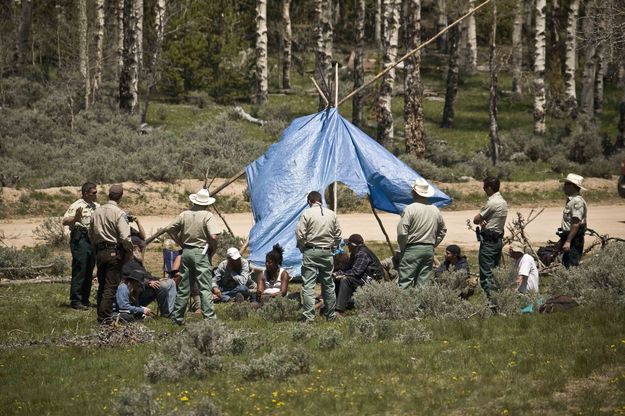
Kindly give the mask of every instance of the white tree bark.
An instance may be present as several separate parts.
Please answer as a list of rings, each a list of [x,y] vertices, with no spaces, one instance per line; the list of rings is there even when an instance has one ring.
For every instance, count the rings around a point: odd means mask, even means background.
[[[477,40],[476,27],[475,14],[471,14],[467,19],[467,42],[468,64],[467,71],[470,73],[474,73],[477,69]],[[469,8],[475,8],[475,0],[469,0]]]
[[[395,69],[392,69],[383,76],[381,82],[377,100],[377,124],[378,142],[385,146],[390,146],[393,144],[394,132],[393,117],[391,107],[395,77]],[[401,3],[401,0],[384,0],[383,5],[383,12],[385,23],[385,29],[383,33],[383,69],[390,67],[396,60],[398,48],[399,29],[400,23],[399,19]]]
[[[120,84],[119,91],[120,109],[129,114],[134,114],[137,105],[138,97],[138,81],[137,22],[136,5],[138,0],[124,0],[123,6],[123,52],[122,50],[123,63],[120,72]]]
[[[436,0],[436,24],[436,31],[439,32],[447,26],[447,19],[446,0]],[[436,41],[437,47],[440,51],[446,50],[447,46],[447,35],[443,34],[442,36],[438,37]]]
[[[414,155],[420,158],[424,158],[426,153],[425,133],[425,129],[422,100],[422,94],[423,90],[420,75],[420,52],[417,52],[405,61],[404,124],[406,153]],[[406,21],[407,49],[412,50],[420,46],[421,22],[421,0],[407,0],[406,5],[408,10],[405,16]]]
[[[94,104],[98,96],[98,91],[102,82],[102,68],[103,50],[104,28],[104,0],[95,0],[95,16],[94,39],[95,47],[94,68],[91,97]]]
[[[268,99],[268,78],[267,55],[267,0],[257,0],[256,7],[256,81],[257,85],[255,97],[255,102],[259,104],[265,104]]]
[[[566,49],[564,75],[565,91],[565,107],[573,116],[576,111],[577,107],[576,81],[575,78],[577,66],[577,26],[579,10],[580,0],[571,0],[569,7],[567,20],[566,43]]]
[[[357,9],[356,24],[356,52],[354,64],[354,89],[358,88],[364,84],[364,58],[365,36],[366,1],[367,0],[358,0],[356,5]],[[363,108],[363,96],[359,93],[352,97],[352,123],[357,126],[362,126]]]
[[[156,85],[159,78],[159,66],[164,38],[166,19],[166,0],[155,0],[154,9],[155,22],[154,20],[155,40],[154,49],[149,62],[148,73],[148,83],[143,106],[141,118],[142,123],[146,123],[150,97],[151,93],[156,89]]]
[[[332,63],[333,41],[333,31],[331,14],[332,8],[332,0],[315,0],[315,11],[317,20],[316,29],[316,52],[315,57],[316,71],[322,90],[329,101],[332,101],[332,90],[330,87],[330,81],[332,78]],[[323,109],[326,104],[321,96],[319,99],[319,110]]]
[[[519,99],[522,95],[522,72],[523,50],[523,41],[522,36],[523,28],[524,0],[516,0],[513,23],[512,40],[512,93],[514,98]]]
[[[123,67],[123,63],[124,57],[123,58],[124,42],[124,8],[125,0],[117,0],[116,10],[117,20],[116,28],[117,30],[117,48],[116,52],[117,58],[117,77],[121,76],[121,71]]]
[[[143,68],[143,6],[144,0],[134,0],[135,2],[134,12],[136,21],[136,45],[137,43],[136,51],[138,68]]]
[[[382,38],[382,0],[375,0],[375,17],[374,38],[376,45],[381,46]]]
[[[491,159],[494,165],[498,163],[499,159],[499,154],[500,144],[498,134],[497,111],[497,96],[498,80],[497,73],[498,71],[496,59],[496,36],[497,14],[497,5],[496,0],[492,0],[492,24],[489,59],[489,67],[491,83],[490,82],[489,103],[489,135],[490,143]]]
[[[545,74],[546,34],[546,0],[536,0],[534,11],[535,9],[534,54],[534,111],[533,115],[534,121],[534,134],[539,135],[543,135],[546,130],[546,124],[545,120],[546,114],[546,101],[545,82],[544,78]]]
[[[582,22],[583,35],[584,39],[584,55],[585,61],[582,78],[582,87],[580,99],[580,112],[589,116],[592,116],[594,112],[594,92],[596,72],[596,58],[597,44],[594,39],[596,23],[596,6],[592,0],[586,4],[585,15]]]
[[[82,86],[84,90],[84,103],[85,109],[89,109],[89,95],[90,87],[88,69],[87,33],[87,9],[86,0],[79,0],[78,5],[78,19],[79,63],[79,70]]]
[[[291,87],[290,79],[291,57],[292,35],[290,13],[290,6],[291,0],[282,0],[282,10],[283,30],[282,37],[283,35],[282,48],[282,88],[288,91]]]

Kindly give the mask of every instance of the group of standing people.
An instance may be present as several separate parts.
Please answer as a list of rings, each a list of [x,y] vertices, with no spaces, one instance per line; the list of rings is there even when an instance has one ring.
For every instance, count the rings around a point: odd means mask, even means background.
[[[71,205],[63,217],[63,224],[70,227],[70,245],[72,256],[72,277],[70,293],[70,307],[77,309],[87,309],[91,304],[89,300],[93,269],[97,265],[98,290],[96,300],[98,322],[109,323],[114,312],[127,317],[154,314],[146,305],[157,298],[161,315],[169,317],[177,324],[183,324],[192,286],[198,286],[201,314],[205,319],[216,319],[213,302],[249,298],[254,287],[258,303],[267,297],[287,295],[290,276],[282,266],[283,248],[276,244],[266,256],[265,269],[259,273],[255,282],[250,277],[250,266],[236,248],[229,248],[226,259],[213,272],[212,259],[217,247],[218,229],[216,221],[208,207],[216,201],[205,188],[190,196],[191,208],[183,212],[171,223],[147,239],[137,218],[126,214],[119,206],[123,193],[122,185],[111,185],[108,194],[108,202],[100,206],[97,202],[97,185],[88,181],[81,188],[82,197]],[[295,233],[297,244],[303,255],[301,270],[302,284],[302,321],[313,321],[315,316],[315,284],[320,283],[322,301],[318,303],[321,315],[332,321],[351,305],[353,292],[371,280],[383,280],[386,273],[379,259],[366,245],[361,235],[353,234],[346,241],[350,255],[349,262],[343,270],[334,270],[334,252],[342,241],[341,230],[335,213],[322,205],[321,193],[314,191],[307,195],[307,206],[300,218]],[[445,270],[468,270],[468,263],[457,245],[447,246],[444,262],[434,271],[434,250],[443,240],[447,231],[443,218],[438,208],[428,201],[436,190],[425,180],[420,178],[412,186],[413,203],[406,207],[397,226],[397,241],[400,249],[398,287],[403,288],[427,284]],[[500,179],[489,177],[483,181],[483,190],[489,199],[473,220],[480,243],[478,256],[480,284],[490,300],[494,288],[493,269],[499,265],[502,253],[504,230],[508,212],[507,204],[500,192]],[[567,197],[561,226],[558,232],[565,268],[578,265],[583,253],[587,206],[581,194],[583,177],[570,173],[564,180],[563,190]],[[177,286],[173,279],[157,279],[150,275],[142,264],[145,246],[165,232],[173,237],[182,249]],[[523,244],[512,242],[508,253],[516,262],[517,276],[514,283],[518,292],[538,291],[538,271],[533,258],[524,252]],[[131,228],[130,222],[135,222],[138,229]]]

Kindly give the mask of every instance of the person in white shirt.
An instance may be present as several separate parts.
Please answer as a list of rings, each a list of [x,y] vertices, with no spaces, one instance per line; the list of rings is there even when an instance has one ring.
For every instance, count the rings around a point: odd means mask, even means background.
[[[517,241],[510,243],[509,254],[516,262],[516,279],[514,285],[513,285],[519,293],[529,294],[530,292],[539,293],[539,272],[534,258],[530,255],[525,253],[523,244]]]

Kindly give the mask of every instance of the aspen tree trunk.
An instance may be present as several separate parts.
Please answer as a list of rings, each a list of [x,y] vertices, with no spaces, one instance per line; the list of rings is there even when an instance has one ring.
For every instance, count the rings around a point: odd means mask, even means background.
[[[516,0],[513,23],[512,40],[512,94],[515,99],[518,99],[522,97],[522,72],[523,50],[523,41],[522,37],[523,27],[524,0]]]
[[[256,7],[256,46],[255,50],[256,56],[256,92],[254,100],[257,103],[262,105],[266,103],[268,98],[268,79],[267,56],[267,22],[266,18],[267,14],[267,0],[257,0]]]
[[[358,88],[364,84],[364,57],[365,35],[366,1],[364,0],[358,0],[356,5],[357,9],[356,24],[356,52],[354,64],[354,89]],[[357,126],[362,126],[363,108],[363,96],[359,93],[352,97],[352,123]]]
[[[477,69],[477,42],[476,25],[475,14],[471,14],[467,19],[467,42],[468,64],[467,71],[470,73],[475,73]],[[469,0],[469,8],[475,8],[475,0]]]
[[[377,124],[378,142],[384,146],[390,147],[393,143],[394,133],[393,118],[391,107],[395,77],[395,69],[392,69],[382,77],[377,99]],[[399,19],[400,9],[401,5],[400,0],[384,0],[383,7],[385,26],[383,33],[383,70],[392,65],[396,60],[398,48],[399,28],[400,24]]]
[[[124,31],[123,41],[123,63],[120,72],[119,93],[120,109],[129,114],[134,114],[136,108],[138,97],[138,76],[137,29],[136,0],[124,0],[123,15],[123,25]]]
[[[436,0],[436,4],[437,22],[436,31],[439,32],[447,26],[447,21],[446,0]],[[447,45],[447,38],[446,34],[445,34],[437,38],[436,43],[439,51],[446,51]]]
[[[546,124],[545,120],[546,112],[546,99],[545,84],[544,80],[545,72],[546,36],[546,0],[535,0],[535,24],[534,43],[535,47],[534,56],[534,110],[533,114],[534,122],[534,134],[539,135],[543,135],[546,130]]]
[[[490,47],[489,60],[490,80],[489,119],[489,133],[491,157],[493,165],[497,164],[499,160],[499,152],[500,144],[498,134],[497,111],[497,94],[498,84],[496,54],[496,36],[497,14],[497,5],[496,0],[492,0],[492,26]]]
[[[84,92],[84,106],[86,110],[89,108],[89,93],[90,87],[88,69],[87,33],[87,9],[86,0],[78,0],[78,23],[79,57],[79,71]]]
[[[32,0],[21,0],[21,10],[20,23],[18,29],[17,52],[15,62],[16,60],[16,67],[21,69],[27,64],[27,56],[31,43],[31,37],[33,4]]]
[[[332,0],[315,0],[315,10],[317,19],[316,32],[316,52],[315,56],[316,70],[320,82],[320,86],[329,101],[332,102],[332,91],[329,85],[332,78],[332,59],[333,37],[332,18],[331,20]],[[319,109],[322,110],[326,105],[322,97],[319,97]]]
[[[524,38],[527,39],[526,44],[527,48],[524,54],[524,62],[526,62],[526,66],[533,69],[534,67],[535,40],[534,31],[534,16],[535,0],[524,0],[525,18],[523,24],[523,30]]]
[[[62,31],[62,27],[65,21],[63,14],[63,9],[61,5],[57,3],[55,7],[56,11],[56,36],[57,58],[57,66],[60,70],[62,66],[62,59],[61,48],[60,35]]]
[[[137,64],[139,69],[143,67],[143,6],[144,0],[134,0],[135,2],[134,12],[136,21],[136,40],[137,48],[136,46]]]
[[[446,87],[445,101],[441,125],[442,128],[453,128],[454,124],[454,108],[457,91],[459,74],[458,59],[459,52],[458,45],[458,30],[456,25],[449,30],[449,52],[448,69]]]
[[[597,48],[596,58],[595,73],[594,91],[593,104],[594,115],[597,116],[601,114],[603,110],[604,90],[604,80],[606,68],[607,66],[605,58],[605,46],[602,42]]]
[[[374,39],[376,44],[380,47],[382,46],[382,0],[375,0],[375,26]]]
[[[291,57],[292,35],[290,13],[290,0],[282,0],[282,9],[283,31],[282,54],[282,88],[288,91],[291,87],[290,79]]]
[[[405,145],[406,153],[414,155],[420,158],[424,158],[426,154],[425,131],[424,119],[422,101],[422,85],[420,75],[420,52],[417,52],[405,61],[404,125],[405,135]],[[405,17],[406,21],[407,49],[412,50],[420,46],[421,20],[421,0],[406,0],[406,4],[408,9]]]
[[[567,21],[566,42],[566,49],[564,75],[565,91],[565,107],[571,116],[575,117],[577,110],[577,105],[576,82],[575,78],[577,66],[577,23],[579,11],[580,0],[571,0],[569,6]]]
[[[592,0],[586,4],[586,12],[582,23],[583,35],[585,40],[584,53],[585,61],[582,78],[582,89],[580,99],[580,112],[589,116],[592,116],[594,112],[594,92],[596,72],[596,55],[597,47],[594,37],[596,25],[596,7]]]
[[[166,0],[157,0],[154,5],[155,27],[155,42],[153,52],[149,62],[148,73],[148,81],[147,90],[145,94],[144,103],[141,116],[141,122],[146,123],[150,97],[151,93],[156,89],[156,85],[159,78],[159,65],[162,49],[166,19]]]
[[[104,0],[95,0],[95,10],[96,14],[95,19],[94,35],[95,45],[94,70],[92,84],[92,90],[91,94],[92,102],[95,103],[98,98],[98,91],[102,82],[102,64],[103,50],[104,28]]]
[[[117,72],[118,80],[121,76],[121,72],[124,64],[124,58],[123,54],[124,48],[124,10],[125,0],[117,0],[116,12],[117,28],[117,46],[116,50],[117,60]]]

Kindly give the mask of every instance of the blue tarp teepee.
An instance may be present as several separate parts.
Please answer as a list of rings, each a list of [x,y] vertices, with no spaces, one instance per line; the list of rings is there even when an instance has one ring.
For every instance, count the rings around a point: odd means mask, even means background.
[[[303,256],[296,247],[295,228],[303,210],[307,208],[306,197],[309,192],[315,190],[322,193],[335,180],[344,183],[359,197],[369,195],[376,209],[392,213],[401,213],[406,205],[412,202],[411,185],[420,175],[355,126],[341,116],[334,107],[319,113],[295,119],[283,133],[279,142],[271,146],[265,154],[247,166],[246,171],[253,215],[255,223],[249,237],[250,261],[255,265],[264,267],[265,256],[277,242],[285,249],[283,267],[292,268],[298,276]],[[447,206],[452,200],[438,188],[430,201],[438,207]]]

